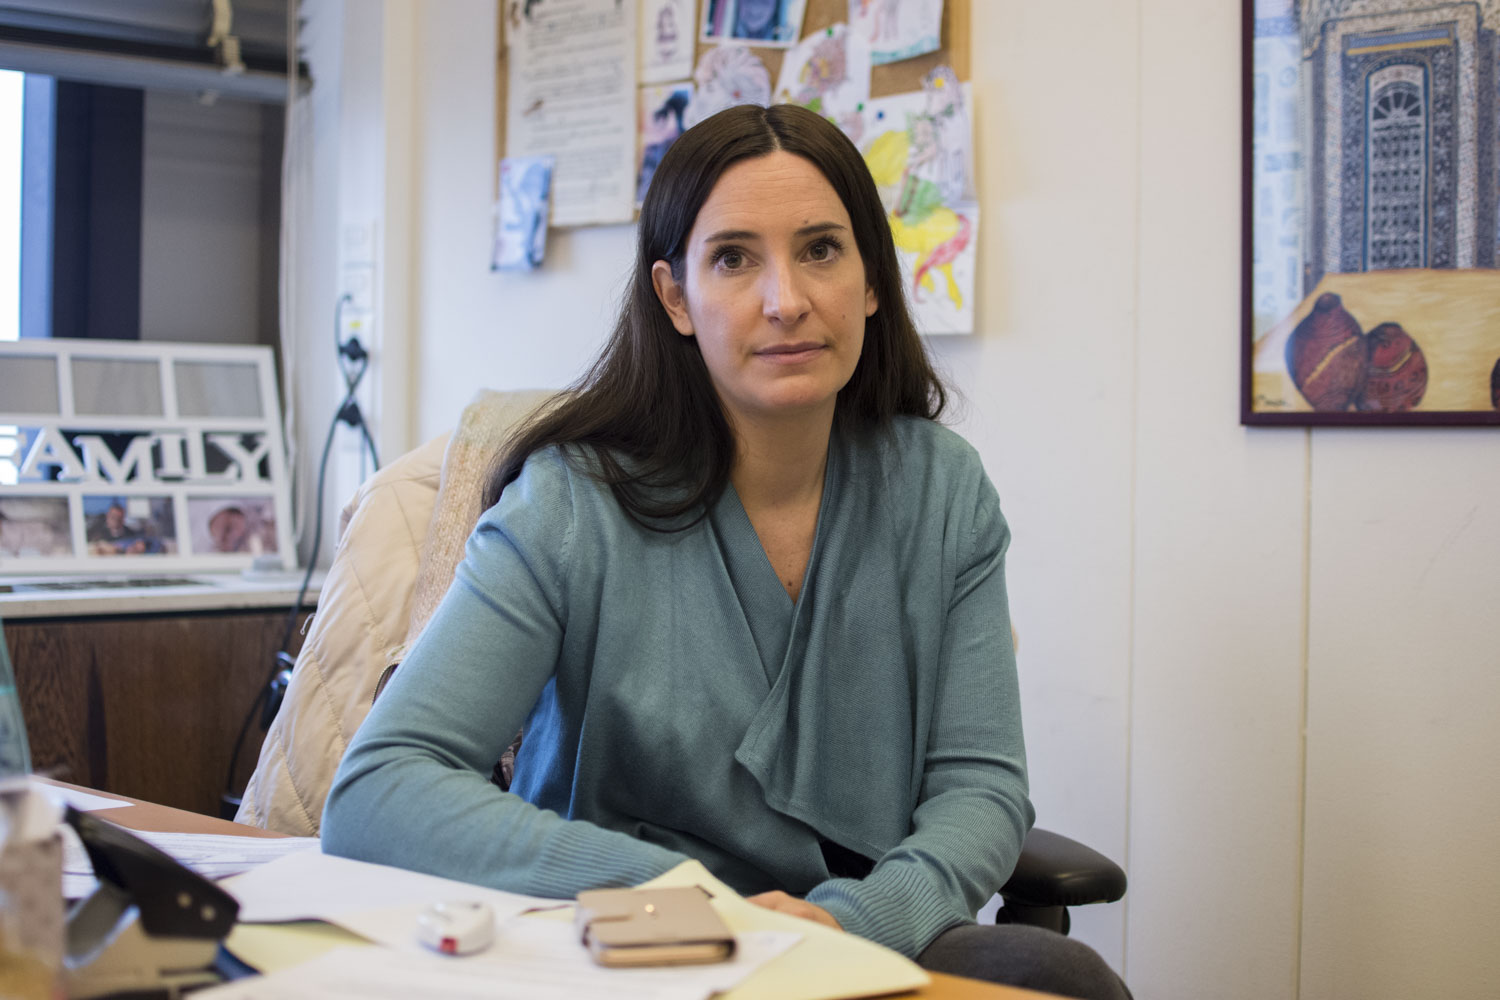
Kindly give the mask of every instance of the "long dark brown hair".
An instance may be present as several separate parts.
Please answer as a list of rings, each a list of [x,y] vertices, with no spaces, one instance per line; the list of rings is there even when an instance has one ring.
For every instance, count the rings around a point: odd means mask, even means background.
[[[911,320],[887,217],[870,174],[857,148],[839,129],[815,113],[793,105],[743,105],[720,112],[685,132],[667,151],[653,176],[640,215],[634,272],[615,328],[598,358],[574,385],[524,423],[498,456],[484,491],[485,507],[493,505],[533,452],[554,445],[582,446],[591,459],[588,472],[609,486],[625,512],[641,523],[664,529],[683,527],[682,515],[701,517],[725,489],[734,459],[734,439],[695,338],[679,335],[653,290],[652,267],[657,260],[667,261],[676,280],[682,283],[688,238],[698,212],[722,174],[736,162],[782,150],[809,160],[827,178],[850,215],[854,238],[879,307],[866,321],[862,352],[852,376],[836,398],[835,426],[856,433],[885,428],[897,414],[938,418],[948,398]]]

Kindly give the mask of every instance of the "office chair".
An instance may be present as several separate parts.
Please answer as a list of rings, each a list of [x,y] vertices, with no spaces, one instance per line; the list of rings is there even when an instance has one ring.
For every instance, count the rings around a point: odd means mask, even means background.
[[[1014,872],[999,892],[1003,902],[996,914],[996,923],[1017,923],[1043,927],[1067,935],[1071,924],[1068,907],[1116,901],[1123,897],[1128,883],[1124,871],[1110,859],[1081,843],[1045,829],[1033,828],[1028,834]]]
[[[378,688],[425,625],[450,584],[468,536],[480,513],[480,484],[496,451],[511,429],[551,394],[486,392],[469,406],[451,437],[435,439],[391,463],[367,481],[343,510],[339,543],[279,713],[271,723],[235,820],[299,836],[317,836],[323,806],[335,771],[352,736],[367,713]],[[1068,838],[1043,830],[1032,830],[1015,871],[1000,893],[1004,902],[996,921],[1039,925],[1065,934],[1070,926],[1066,907],[1119,900],[1126,889],[1125,873],[1106,857]]]

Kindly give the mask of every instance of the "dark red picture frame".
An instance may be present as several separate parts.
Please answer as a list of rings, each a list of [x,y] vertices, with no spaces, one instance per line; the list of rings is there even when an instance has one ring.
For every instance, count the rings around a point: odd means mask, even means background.
[[[1471,20],[1417,0],[1386,14],[1330,19],[1309,33],[1298,20],[1296,0],[1242,0],[1242,281],[1241,424],[1256,426],[1500,426],[1500,212],[1500,25],[1487,25],[1473,4]],[[1478,74],[1481,88],[1457,86],[1466,68]],[[1453,98],[1476,92],[1468,107]],[[1457,147],[1466,127],[1469,145]],[[1457,58],[1466,45],[1474,58]]]

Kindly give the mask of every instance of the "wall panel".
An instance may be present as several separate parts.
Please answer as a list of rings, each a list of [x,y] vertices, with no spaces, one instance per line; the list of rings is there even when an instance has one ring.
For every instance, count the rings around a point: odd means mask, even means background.
[[[1182,0],[1145,0],[1140,24],[1141,128],[1138,360],[1139,420],[1135,518],[1136,560],[1132,693],[1127,973],[1137,996],[1287,998],[1295,989],[1301,742],[1305,434],[1248,431],[1237,425],[1238,319],[1239,22],[1235,5]]]
[[[1493,997],[1500,978],[1500,858],[1495,850],[1500,824],[1500,730],[1495,726],[1500,684],[1500,436],[1485,430],[1319,431],[1314,433],[1306,857],[1301,996],[1310,998]]]
[[[931,337],[929,344],[962,396],[954,410],[958,428],[980,449],[1014,531],[1008,574],[1013,619],[1021,637],[1018,657],[1033,795],[1039,824],[1080,839],[1122,862],[1125,850],[1127,679],[1125,656],[1129,636],[1131,423],[1135,282],[1131,269],[1090,267],[1088,261],[1130,259],[1135,243],[1137,101],[1133,87],[1138,71],[1134,46],[1114,43],[1135,33],[1135,4],[1102,5],[1071,26],[1069,46],[1092,54],[1094,71],[1118,84],[1101,89],[1092,75],[1059,73],[1056,48],[1036,43],[1056,33],[1056,12],[1045,5],[976,3],[973,8],[976,151],[981,201],[975,336]],[[1124,957],[1124,907],[1078,909],[1074,933],[1119,967]],[[1107,155],[1076,156],[1079,136]]]

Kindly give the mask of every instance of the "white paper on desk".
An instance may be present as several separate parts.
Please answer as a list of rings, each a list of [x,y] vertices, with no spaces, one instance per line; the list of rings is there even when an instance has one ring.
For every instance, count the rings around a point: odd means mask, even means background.
[[[552,226],[629,222],[633,216],[635,185],[635,127],[636,5],[615,0],[535,0],[516,7],[518,14],[507,22],[509,66],[505,156],[510,157],[550,155],[557,157],[552,186]]]
[[[378,942],[401,946],[413,941],[417,914],[429,904],[446,900],[474,900],[489,903],[498,921],[533,907],[558,905],[558,901],[520,895],[412,871],[307,851],[287,856],[226,881],[223,886],[240,902],[239,921],[246,923],[324,920]]]
[[[343,948],[259,979],[241,981],[194,995],[226,1000],[325,998],[403,998],[422,995],[450,998],[527,998],[531,1000],[569,1000],[581,996],[605,996],[637,1000],[701,1000],[727,989],[798,942],[797,934],[758,931],[738,936],[737,956],[731,961],[709,965],[608,970],[593,963],[577,939],[571,923],[516,917],[498,927],[496,944],[480,955],[461,959],[435,957],[429,953],[369,948]]]
[[[31,787],[46,795],[54,801],[71,806],[79,811],[88,812],[124,807],[132,804],[127,801],[88,793],[40,781],[32,780]]]
[[[725,994],[726,1000],[825,1000],[893,993],[925,986],[931,979],[916,964],[894,952],[844,932],[750,904],[712,876],[699,862],[685,862],[646,886],[702,886],[714,896],[713,904],[744,947],[757,932],[770,931],[800,935],[803,941],[759,968]],[[506,961],[506,943],[530,945],[530,926],[552,927],[553,931],[537,930],[536,935],[564,935],[570,943],[572,925],[564,913],[548,913],[503,923],[492,950],[473,960],[442,960],[437,969],[453,971],[479,965],[481,972],[453,984],[411,991],[409,977],[388,992],[381,992],[382,984],[396,978],[383,974],[368,988],[356,985],[338,992],[346,974],[340,964],[331,978],[305,983],[295,978],[283,980],[283,973],[234,984],[203,995],[226,1000],[259,1000],[264,997],[372,997],[426,995],[505,997],[539,995],[533,984],[524,984],[516,994],[503,992],[504,983],[496,983],[492,972],[494,961]],[[371,968],[376,956],[398,967],[402,961],[427,958],[411,945],[415,914],[412,910],[399,949],[355,949],[357,972]],[[302,857],[295,855],[228,882],[229,889]],[[261,968],[278,969],[271,951],[251,956],[235,953]],[[282,967],[286,976],[310,968],[314,976],[323,957]],[[551,995],[590,995],[585,989]],[[319,894],[333,891],[325,883],[312,891]],[[528,930],[511,930],[511,924],[524,924]],[[475,892],[467,898],[489,891],[465,886]],[[623,995],[613,988],[605,995]],[[333,921],[344,925],[343,915]],[[258,993],[259,984],[270,984]]]
[[[258,837],[129,830],[131,834],[149,843],[200,875],[215,880],[235,875],[299,851],[317,850],[318,838]],[[95,884],[91,862],[84,847],[70,827],[64,827],[63,883],[64,898],[80,898],[91,892]]]

